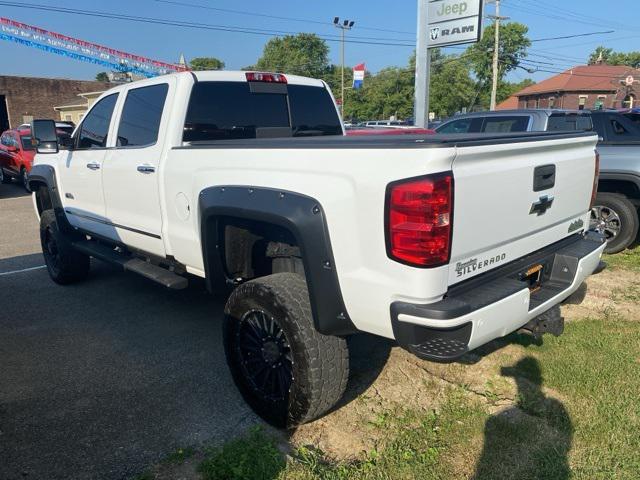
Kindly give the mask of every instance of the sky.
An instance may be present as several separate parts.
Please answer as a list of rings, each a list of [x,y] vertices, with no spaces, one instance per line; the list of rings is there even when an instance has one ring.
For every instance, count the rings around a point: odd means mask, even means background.
[[[168,20],[177,20],[204,24],[287,32],[312,32],[325,36],[337,36],[340,32],[331,24],[334,16],[355,21],[354,27],[346,37],[360,42],[401,43],[409,46],[346,43],[346,65],[353,65],[364,62],[369,70],[375,72],[387,66],[404,66],[412,52],[415,41],[417,1],[413,0],[326,0],[317,2],[306,0],[234,0],[83,0],[24,0],[10,3],[21,5],[44,5]],[[518,70],[510,75],[510,80],[517,81],[525,78],[542,79],[586,61],[589,54],[599,44],[621,51],[640,50],[640,32],[633,19],[640,18],[640,0],[618,0],[611,2],[600,0],[501,0],[501,15],[528,25],[531,40],[615,30],[611,33],[567,39],[536,41],[532,44],[527,68],[545,70],[534,73]],[[187,28],[42,11],[6,5],[0,0],[0,16],[113,48],[163,61],[177,62],[181,53],[188,59],[200,56],[213,56],[225,61],[227,69],[237,69],[254,64],[270,36]],[[85,79],[91,79],[105,68],[62,57],[0,39],[0,74]],[[340,42],[329,42],[331,62],[340,63]],[[487,4],[484,15],[494,14],[494,6]],[[459,48],[448,53],[461,53]]]

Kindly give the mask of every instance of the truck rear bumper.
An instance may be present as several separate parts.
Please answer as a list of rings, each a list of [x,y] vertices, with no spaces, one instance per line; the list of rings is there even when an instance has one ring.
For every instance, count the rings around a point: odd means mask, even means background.
[[[401,346],[421,358],[440,361],[451,361],[472,350],[492,340],[506,335],[520,328],[531,320],[564,300],[576,291],[588,276],[598,268],[605,245],[603,236],[592,232],[570,237],[502,267],[451,287],[444,299],[436,303],[421,305],[395,301],[391,306],[391,320],[395,338]],[[530,289],[529,279],[524,279],[523,274],[541,267],[541,284]]]

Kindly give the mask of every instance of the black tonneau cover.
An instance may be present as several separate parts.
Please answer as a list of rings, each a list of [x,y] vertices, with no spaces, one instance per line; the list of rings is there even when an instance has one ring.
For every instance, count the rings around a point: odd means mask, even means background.
[[[173,148],[180,149],[303,149],[307,148],[318,149],[393,149],[416,148],[434,148],[464,146],[472,146],[553,140],[596,136],[595,132],[583,132],[569,131],[567,132],[526,132],[491,134],[480,134],[476,133],[468,134],[399,135],[345,136],[327,136],[261,139],[253,139],[187,142],[182,146]]]

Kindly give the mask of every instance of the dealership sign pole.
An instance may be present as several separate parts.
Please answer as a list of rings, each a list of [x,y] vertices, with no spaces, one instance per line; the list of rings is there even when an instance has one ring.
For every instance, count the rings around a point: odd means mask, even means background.
[[[474,43],[480,40],[482,32],[482,17],[484,0],[418,0],[418,12],[416,58],[414,125],[424,128],[428,126],[429,117],[430,50],[432,48],[470,43]]]

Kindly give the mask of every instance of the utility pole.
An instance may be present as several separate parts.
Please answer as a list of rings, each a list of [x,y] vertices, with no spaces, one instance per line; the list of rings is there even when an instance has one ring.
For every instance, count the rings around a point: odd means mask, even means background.
[[[495,110],[496,106],[497,89],[499,74],[499,59],[500,21],[508,17],[500,17],[500,0],[495,0],[495,16],[491,17],[495,19],[495,37],[492,72],[492,85],[490,106],[490,110]]]
[[[345,34],[346,30],[351,30],[356,22],[345,19],[341,25],[339,17],[334,17],[333,23],[335,27],[341,29],[341,106],[340,107],[341,115],[344,121],[345,90]]]

